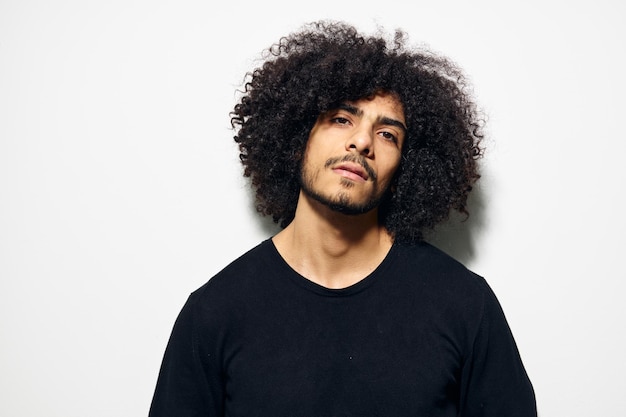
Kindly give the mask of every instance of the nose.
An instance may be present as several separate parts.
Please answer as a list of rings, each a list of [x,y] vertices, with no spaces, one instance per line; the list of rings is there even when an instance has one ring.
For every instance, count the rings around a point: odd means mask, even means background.
[[[346,150],[353,152],[355,151],[362,155],[370,157],[373,156],[373,133],[367,129],[360,129],[359,131],[355,132],[355,134],[349,137],[346,143]]]

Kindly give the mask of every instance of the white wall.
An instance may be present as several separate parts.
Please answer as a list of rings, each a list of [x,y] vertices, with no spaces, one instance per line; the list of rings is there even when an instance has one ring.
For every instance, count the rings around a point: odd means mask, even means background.
[[[532,0],[514,6],[502,1],[414,2],[391,0],[380,2],[229,2],[213,6],[207,1],[179,0],[48,1],[5,0],[0,3],[0,416],[98,417],[146,415],[170,328],[188,293],[244,251],[275,230],[255,217],[238,161],[228,117],[239,81],[262,49],[303,23],[320,18],[345,19],[369,31],[377,25],[406,28],[414,43],[426,43],[456,60],[471,77],[480,103],[489,114],[489,144],[483,180],[473,203],[478,211],[469,223],[447,230],[435,241],[488,279],[502,302],[537,393],[541,417],[626,416],[626,360],[623,251],[626,221],[622,212],[624,187],[626,66],[624,11],[618,0],[589,2]]]

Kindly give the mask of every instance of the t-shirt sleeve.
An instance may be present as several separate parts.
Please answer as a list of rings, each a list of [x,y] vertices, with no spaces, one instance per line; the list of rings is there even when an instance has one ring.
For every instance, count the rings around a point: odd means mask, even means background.
[[[463,365],[461,399],[462,417],[537,417],[536,402],[533,388],[528,377],[512,334],[501,307],[495,295],[484,280],[479,278],[481,284],[484,288],[484,296],[483,313],[478,326],[471,353]]]
[[[196,325],[194,294],[192,294],[187,301],[176,320],[164,356],[148,417],[218,417],[223,415],[223,385],[219,373],[208,370],[201,362],[198,349],[198,337]]]

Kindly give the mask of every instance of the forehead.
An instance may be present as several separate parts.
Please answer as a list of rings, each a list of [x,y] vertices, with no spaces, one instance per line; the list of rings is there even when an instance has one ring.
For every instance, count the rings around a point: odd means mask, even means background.
[[[405,121],[404,112],[404,106],[396,94],[385,92],[381,92],[375,94],[372,96],[353,101],[346,101],[346,104],[357,107],[363,111],[370,111],[374,113],[389,115],[403,122]]]

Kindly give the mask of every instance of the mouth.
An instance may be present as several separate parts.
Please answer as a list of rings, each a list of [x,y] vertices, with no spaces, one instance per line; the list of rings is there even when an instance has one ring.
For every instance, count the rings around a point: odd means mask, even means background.
[[[343,162],[333,167],[332,171],[345,178],[353,180],[359,182],[364,182],[368,180],[369,176],[365,169],[361,166],[355,163],[347,162]]]

